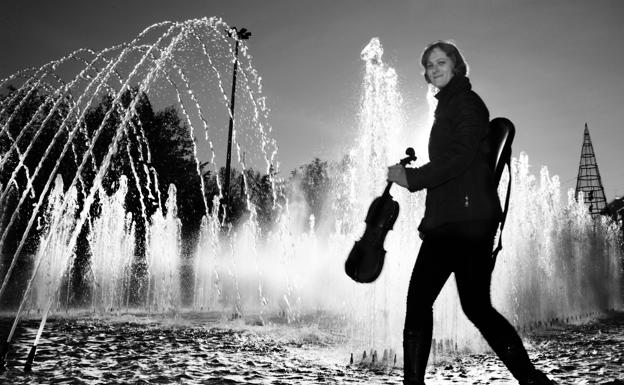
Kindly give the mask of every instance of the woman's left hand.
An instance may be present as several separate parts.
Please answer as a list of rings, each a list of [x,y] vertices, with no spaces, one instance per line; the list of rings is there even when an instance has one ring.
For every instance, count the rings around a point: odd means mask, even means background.
[[[408,188],[407,178],[404,166],[400,165],[401,164],[398,164],[388,167],[387,180],[388,182],[392,182],[397,184],[405,188]]]

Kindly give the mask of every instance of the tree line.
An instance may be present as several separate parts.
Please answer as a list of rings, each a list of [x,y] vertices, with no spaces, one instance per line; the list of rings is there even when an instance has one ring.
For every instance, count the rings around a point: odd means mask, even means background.
[[[29,220],[34,214],[39,222],[44,221],[44,203],[34,212],[36,204],[42,194],[45,203],[50,192],[44,189],[54,170],[63,178],[65,192],[74,180],[80,212],[99,170],[107,168],[100,187],[109,195],[116,191],[122,174],[128,178],[128,190],[124,203],[126,211],[132,215],[135,232],[134,258],[132,269],[132,301],[139,304],[146,296],[146,231],[157,208],[167,209],[164,205],[170,183],[177,188],[177,215],[181,224],[183,261],[193,257],[202,217],[214,211],[215,196],[220,197],[217,174],[221,182],[225,179],[225,166],[216,172],[206,164],[198,165],[194,155],[191,131],[174,106],[155,111],[147,95],[135,89],[126,90],[117,102],[111,95],[104,96],[79,119],[70,96],[52,97],[45,91],[36,88],[30,95],[11,86],[6,95],[0,96],[0,127],[6,126],[5,134],[0,136],[0,155],[3,165],[0,171],[0,189],[9,191],[0,206],[0,231],[8,233],[0,248],[1,278],[5,275],[24,236],[24,246],[17,256],[17,264],[10,282],[9,292],[21,292],[32,270],[33,259],[44,226],[32,226],[26,232]],[[224,225],[230,229],[249,217],[248,201],[253,204],[260,229],[263,233],[270,231],[288,194],[298,185],[311,213],[318,219],[322,216],[323,202],[329,189],[328,162],[316,159],[292,171],[287,181],[275,186],[276,173],[272,168],[267,175],[251,168],[243,171],[232,168],[230,175],[230,199]],[[91,255],[88,224],[80,229],[74,252],[75,256],[71,272],[68,276],[72,305],[88,304],[89,300],[89,266]],[[98,194],[88,211],[91,221],[100,215]],[[118,133],[119,138],[109,163],[103,164]],[[13,303],[18,296],[5,295],[0,304]],[[200,177],[205,190],[202,197]],[[187,269],[182,275],[193,274]],[[18,207],[19,201],[24,198],[24,202]]]

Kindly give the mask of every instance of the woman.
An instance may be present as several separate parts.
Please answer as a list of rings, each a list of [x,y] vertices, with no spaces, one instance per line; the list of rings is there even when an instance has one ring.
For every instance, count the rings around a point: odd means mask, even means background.
[[[519,337],[512,325],[491,306],[490,291],[493,241],[501,214],[500,203],[488,161],[488,148],[485,139],[488,133],[489,113],[481,98],[472,90],[467,74],[467,64],[454,44],[443,41],[431,43],[424,51],[421,60],[426,81],[439,90],[435,96],[438,101],[428,147],[430,162],[418,168],[405,168],[399,165],[388,167],[388,180],[413,191],[427,189],[425,213],[419,228],[423,240],[409,285],[404,333],[404,384],[424,384],[424,376],[431,344],[433,321],[433,303],[450,275],[454,272],[463,311],[479,330],[489,344],[520,384],[554,384],[533,366]]]

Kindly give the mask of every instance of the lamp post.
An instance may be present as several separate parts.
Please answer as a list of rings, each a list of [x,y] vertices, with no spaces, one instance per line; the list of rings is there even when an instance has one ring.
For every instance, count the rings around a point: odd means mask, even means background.
[[[247,40],[252,35],[245,27],[239,30],[235,27],[232,27],[228,32],[228,36],[236,38],[232,87],[230,103],[230,114],[228,136],[228,141],[225,176],[223,196],[222,204],[226,205],[226,210],[229,211],[230,199],[230,180],[231,158],[231,152],[233,129],[233,124],[235,103],[236,81],[238,66],[238,60],[239,44],[241,40]]]

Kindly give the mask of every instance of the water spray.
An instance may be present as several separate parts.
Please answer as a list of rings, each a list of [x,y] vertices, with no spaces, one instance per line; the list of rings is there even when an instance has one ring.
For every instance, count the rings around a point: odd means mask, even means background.
[[[30,373],[32,369],[32,365],[35,357],[38,345],[40,339],[45,325],[47,320],[48,315],[53,303],[53,298],[51,298],[45,310],[41,321],[38,330],[37,334],[27,357],[24,367],[24,372]]]

